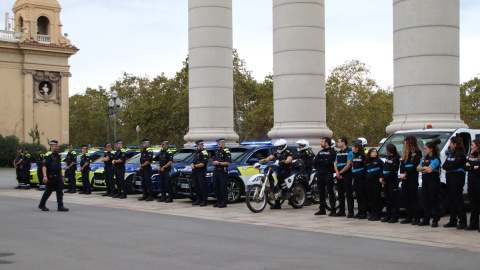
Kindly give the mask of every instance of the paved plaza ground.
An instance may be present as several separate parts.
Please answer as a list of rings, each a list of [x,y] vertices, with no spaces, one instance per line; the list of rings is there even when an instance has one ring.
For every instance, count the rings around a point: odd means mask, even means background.
[[[98,269],[188,269],[315,269],[406,269],[418,268],[439,269],[477,269],[480,262],[480,233],[448,229],[384,223],[313,215],[319,205],[295,209],[287,205],[276,211],[266,209],[263,213],[255,214],[249,211],[244,202],[231,205],[223,209],[208,207],[193,207],[188,199],[177,200],[171,204],[137,201],[138,195],[130,195],[124,200],[101,197],[101,192],[95,192],[91,195],[65,194],[64,201],[70,212],[57,213],[54,193],[47,204],[51,212],[42,212],[37,208],[42,192],[34,190],[14,190],[14,170],[0,170],[0,269]],[[440,226],[449,221],[447,216],[440,221]]]

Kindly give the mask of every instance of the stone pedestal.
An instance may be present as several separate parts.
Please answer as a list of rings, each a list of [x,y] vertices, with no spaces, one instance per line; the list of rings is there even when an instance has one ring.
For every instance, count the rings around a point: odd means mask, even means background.
[[[392,123],[385,129],[389,134],[399,130],[422,129],[430,125],[434,128],[454,128],[467,127],[460,118],[459,67],[459,0],[393,0],[394,24],[394,114]]]
[[[233,52],[232,21],[232,0],[189,0],[189,133],[184,137],[188,145],[200,139],[210,142],[214,142],[219,138],[225,138],[228,144],[235,144],[239,137],[234,131],[233,114]]]
[[[324,0],[273,0],[273,31],[274,107],[274,126],[267,136],[274,140],[281,138],[286,139],[290,145],[299,139],[308,139],[314,149],[319,149],[321,138],[332,135],[332,131],[327,128],[326,123],[325,67],[325,9]]]

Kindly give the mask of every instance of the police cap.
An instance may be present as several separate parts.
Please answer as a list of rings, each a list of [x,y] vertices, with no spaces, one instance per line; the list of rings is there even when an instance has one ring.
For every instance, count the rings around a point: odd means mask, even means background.
[[[18,145],[17,150],[21,150],[23,149],[19,146]]]
[[[215,142],[219,143],[222,142],[226,142],[226,140],[222,138],[219,139]]]
[[[107,143],[103,146],[106,147],[111,146],[111,144],[109,143]]]
[[[73,148],[72,144],[68,144],[67,148],[68,146],[68,148],[72,147]]]
[[[203,145],[204,141],[202,140],[198,140],[194,143],[197,145]]]
[[[24,148],[23,151],[28,151],[28,148]]]
[[[168,140],[161,140],[161,144],[162,143],[168,144]]]
[[[41,148],[37,148],[36,151],[42,151],[42,149]]]
[[[88,149],[88,145],[82,145],[82,148],[84,148]]]
[[[58,145],[58,141],[56,140],[51,140],[50,143],[50,145]],[[71,146],[70,144],[69,147]]]
[[[149,139],[144,139],[143,138],[142,143],[149,143],[150,142]]]
[[[122,144],[124,142],[122,140],[118,140],[114,143],[118,144],[118,143]]]

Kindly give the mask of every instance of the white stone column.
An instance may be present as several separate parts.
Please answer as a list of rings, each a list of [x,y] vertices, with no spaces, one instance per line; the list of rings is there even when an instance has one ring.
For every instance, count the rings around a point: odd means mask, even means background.
[[[200,139],[213,142],[220,138],[225,138],[228,144],[234,144],[240,137],[234,132],[233,113],[233,48],[232,25],[232,0],[189,0],[189,133],[184,137],[188,145]]]
[[[467,127],[460,118],[459,67],[459,0],[393,0],[394,34],[394,114],[392,123],[385,129],[389,134],[398,130],[422,129],[430,125],[434,128],[454,128]]]
[[[273,0],[273,37],[274,103],[274,126],[268,135],[271,139],[285,138],[289,143],[294,143],[299,139],[307,139],[315,150],[320,148],[321,138],[325,136],[331,137],[332,133],[326,125],[325,63],[325,0]]]

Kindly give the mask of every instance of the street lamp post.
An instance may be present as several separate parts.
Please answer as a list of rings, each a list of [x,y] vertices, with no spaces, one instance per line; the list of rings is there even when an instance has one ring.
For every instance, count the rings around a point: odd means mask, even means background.
[[[139,135],[140,129],[139,125],[136,126],[137,138],[137,144],[139,144]]]
[[[111,110],[110,115],[112,115],[113,113],[114,119],[114,143],[116,140],[116,115],[119,111],[120,105],[121,103],[119,98],[118,100],[118,93],[114,90],[112,93],[112,99],[109,100],[109,106]]]

